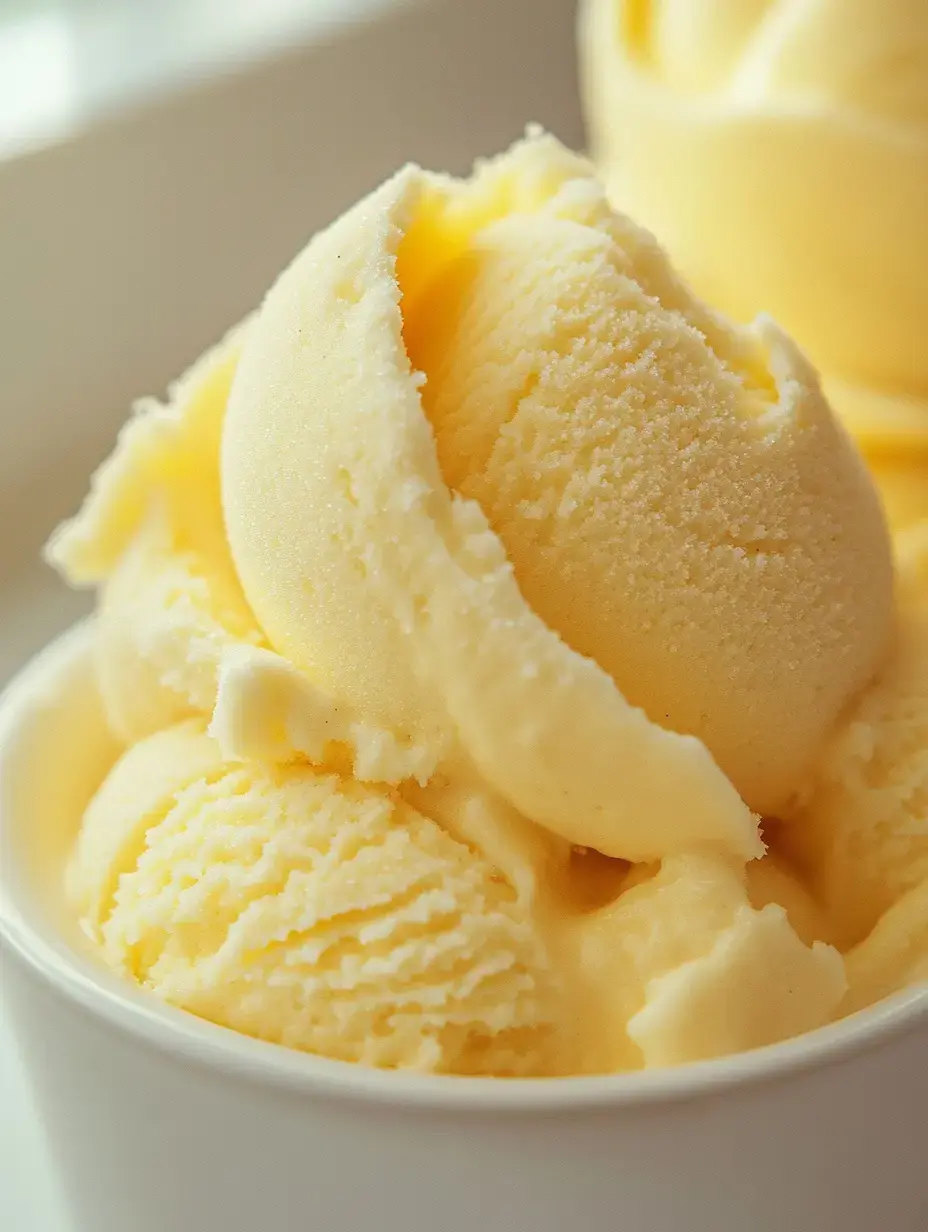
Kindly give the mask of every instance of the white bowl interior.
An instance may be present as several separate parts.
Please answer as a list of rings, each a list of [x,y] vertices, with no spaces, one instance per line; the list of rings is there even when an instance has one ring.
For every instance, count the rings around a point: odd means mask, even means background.
[[[85,807],[121,749],[108,729],[96,684],[91,646],[91,625],[81,625],[43,652],[13,690],[16,700],[6,724],[0,721],[4,768],[0,798],[0,810],[9,823],[2,826],[1,860],[12,884],[12,894],[27,916],[45,919],[74,936],[77,932],[63,901],[62,881],[64,867]]]

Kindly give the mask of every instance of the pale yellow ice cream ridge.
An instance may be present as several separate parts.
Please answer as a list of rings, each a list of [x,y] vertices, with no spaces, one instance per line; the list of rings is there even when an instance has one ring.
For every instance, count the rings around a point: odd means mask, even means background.
[[[88,809],[69,874],[69,890],[109,963],[165,998],[205,1018],[258,1037],[335,1058],[374,1065],[462,1073],[520,1074],[571,1072],[578,1059],[554,1051],[569,1037],[556,1018],[566,1008],[542,942],[516,892],[487,861],[389,793],[302,765],[228,764],[196,719],[138,742],[119,762]]]

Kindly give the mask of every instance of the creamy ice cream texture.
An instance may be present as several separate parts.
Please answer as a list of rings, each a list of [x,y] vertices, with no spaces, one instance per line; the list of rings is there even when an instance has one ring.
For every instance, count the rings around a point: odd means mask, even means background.
[[[918,0],[720,0],[585,0],[580,32],[581,61],[592,150],[614,199],[657,233],[701,294],[740,320],[767,311],[793,334],[823,373],[826,393],[857,437],[879,482],[892,521],[903,526],[928,515],[928,248],[923,239],[928,203],[928,6]]]
[[[928,519],[898,537],[900,615],[890,659],[871,688],[865,692],[840,725],[820,761],[808,797],[789,824],[787,838],[832,924],[832,937],[850,951],[847,964],[849,983],[847,1009],[856,1009],[905,984],[928,979]]]
[[[780,808],[845,701],[868,678],[881,652],[890,619],[884,533],[859,463],[834,423],[810,370],[772,324],[737,331],[691,298],[649,236],[612,212],[585,164],[550,141],[526,145],[464,185],[413,169],[400,173],[314,241],[279,281],[262,307],[238,371],[223,431],[223,496],[232,553],[254,612],[276,650],[341,702],[378,723],[426,775],[457,747],[509,802],[564,837],[626,859],[648,859],[700,840],[755,855],[753,826],[717,771],[720,766],[753,810]]]
[[[342,1059],[460,1073],[560,1074],[678,1063],[770,1042],[829,1020],[847,993],[843,958],[825,940],[831,924],[790,843],[763,858],[758,813],[781,814],[790,833],[819,815],[809,787],[849,705],[894,681],[881,673],[893,630],[892,567],[874,489],[803,358],[771,322],[736,328],[692,297],[648,234],[611,210],[587,163],[538,134],[461,181],[407,167],[314,239],[274,286],[259,311],[176,386],[167,405],[143,405],[98,475],[82,513],[56,535],[49,553],[73,581],[99,585],[98,679],[112,725],[129,747],[86,815],[68,880],[71,897],[108,962],[182,1007],[249,1033]]]
[[[190,715],[212,711],[222,656],[233,646],[266,644],[244,598],[228,549],[220,498],[219,445],[226,404],[246,327],[237,328],[172,387],[167,405],[144,399],[121,432],[116,449],[94,477],[92,491],[80,516],[60,531],[50,547],[50,556],[76,585],[100,584],[97,650],[98,678],[112,728],[128,744]]]
[[[303,764],[265,765],[228,763],[197,718],[142,739],[118,763],[87,811],[70,875],[71,891],[112,965],[196,1013],[258,1036],[333,1057],[385,1066],[404,1064],[426,1069],[516,1074],[557,1069],[556,1028],[565,1003],[541,939],[507,880],[487,861],[383,787],[372,788]]]

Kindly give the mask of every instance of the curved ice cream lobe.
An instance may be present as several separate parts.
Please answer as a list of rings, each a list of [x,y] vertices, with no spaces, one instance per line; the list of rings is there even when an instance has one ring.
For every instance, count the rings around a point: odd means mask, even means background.
[[[892,616],[889,547],[872,488],[801,357],[771,323],[737,330],[691,297],[649,235],[610,210],[588,165],[548,138],[532,138],[461,182],[408,167],[315,239],[270,292],[244,348],[223,431],[223,497],[232,555],[248,599],[273,648],[348,712],[374,722],[428,774],[436,767],[462,757],[507,801],[563,838],[636,861],[702,846],[751,855],[760,851],[754,822],[733,788],[758,812],[783,805],[848,697],[871,676],[883,653]],[[239,670],[234,695],[219,696],[226,731],[244,730],[247,695],[258,677]]]
[[[462,1073],[508,1075],[571,1073],[581,1064],[559,1019],[568,1002],[543,940],[514,889],[490,862],[383,788],[368,787],[306,765],[230,764],[194,718],[138,742],[120,760],[88,809],[69,872],[69,891],[109,965],[192,1012],[254,1036],[336,1058],[374,1065]]]

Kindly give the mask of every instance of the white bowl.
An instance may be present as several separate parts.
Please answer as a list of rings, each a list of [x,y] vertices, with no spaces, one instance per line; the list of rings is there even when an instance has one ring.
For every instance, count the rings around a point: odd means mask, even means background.
[[[664,1072],[549,1081],[438,1078],[370,1070],[316,1058],[237,1035],[171,1008],[105,971],[84,947],[61,902],[60,872],[84,804],[114,755],[93,682],[89,628],[83,625],[46,651],[13,684],[0,708],[0,915],[5,997],[80,1232],[299,1232],[303,1230],[401,1232],[557,1232],[615,1228],[625,1232],[910,1232],[923,1229],[928,1205],[928,989],[913,990],[831,1027],[756,1052]]]

